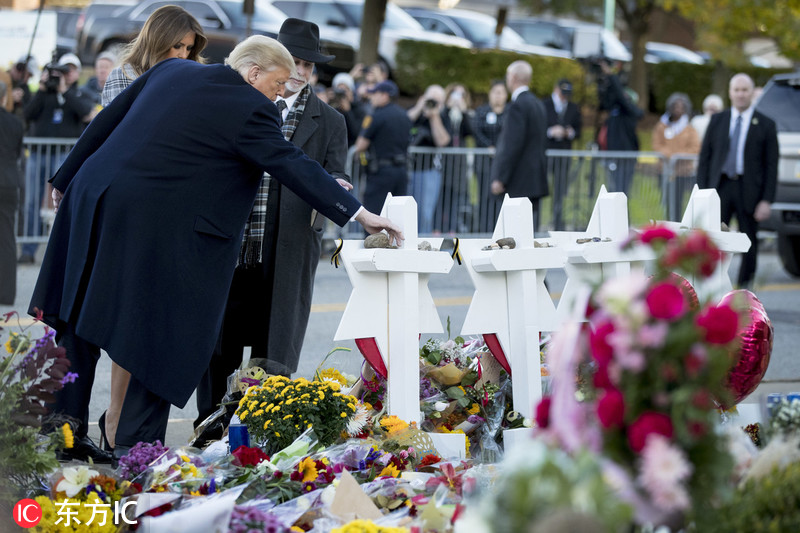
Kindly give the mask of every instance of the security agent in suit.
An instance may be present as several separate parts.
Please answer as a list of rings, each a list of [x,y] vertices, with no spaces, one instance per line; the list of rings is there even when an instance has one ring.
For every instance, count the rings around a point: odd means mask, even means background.
[[[29,311],[42,310],[44,322],[57,330],[79,380],[56,395],[56,410],[86,422],[94,369],[101,348],[131,375],[116,434],[115,455],[120,456],[139,441],[164,440],[170,404],[185,405],[208,366],[218,336],[245,224],[265,170],[339,226],[356,219],[370,232],[388,229],[391,239],[402,239],[402,234],[391,221],[368,212],[313,160],[284,138],[273,102],[294,70],[294,59],[276,40],[254,35],[235,47],[225,64],[206,65],[178,59],[163,60],[143,74],[92,121],[52,181],[57,214]]]
[[[758,223],[769,218],[776,191],[779,151],[775,122],[752,108],[754,83],[748,75],[740,73],[732,77],[729,87],[729,95],[732,107],[712,116],[702,144],[697,171],[697,183],[700,188],[715,188],[720,194],[722,221],[728,225],[735,214],[740,230],[750,238],[751,248],[744,254],[738,277],[738,287],[750,287],[756,271],[758,244],[757,235]]]
[[[566,79],[561,79],[556,84],[550,98],[545,98],[543,102],[547,113],[547,149],[570,150],[575,139],[580,137],[582,126],[582,118],[580,110],[576,104],[570,101],[573,90],[572,83]],[[567,194],[570,164],[569,158],[558,158],[553,169],[554,201],[554,224],[556,230],[563,230],[563,201]]]
[[[491,192],[496,195],[506,193],[511,197],[529,197],[533,206],[534,228],[539,229],[539,199],[549,194],[546,166],[546,112],[543,104],[528,88],[532,75],[532,67],[525,61],[519,60],[508,66],[506,73],[506,84],[511,94],[512,103],[506,108],[504,123],[497,144],[495,157],[492,166]]]
[[[388,79],[379,83],[369,90],[373,110],[363,121],[361,131],[355,145],[356,152],[367,155],[367,182],[364,197],[364,208],[380,213],[388,192],[395,196],[405,196],[407,191],[408,177],[406,156],[410,140],[411,121],[404,110],[392,101],[399,93],[397,85]]]
[[[11,85],[0,81],[0,305],[13,305],[15,300],[17,272],[14,226],[18,205],[19,191],[21,184],[20,164],[22,155],[24,127],[21,121],[4,106],[10,99]]]
[[[265,227],[262,238],[243,246],[228,297],[222,330],[209,368],[197,389],[198,425],[216,410],[227,390],[227,378],[241,364],[244,346],[252,346],[251,358],[267,358],[265,370],[271,374],[289,375],[296,371],[309,317],[316,271],[321,251],[324,218],[306,202],[276,179],[265,178],[261,190],[269,194],[257,196],[256,203],[264,202],[263,206],[255,206],[250,218],[257,216],[255,211],[262,207],[266,209]],[[344,116],[317,98],[309,82],[316,63],[328,63],[335,57],[320,53],[319,29],[316,24],[294,18],[287,18],[279,31],[278,40],[292,53],[297,73],[286,83],[283,96],[276,101],[282,113],[282,130],[286,138],[325,168],[347,191],[352,188],[344,171],[347,152],[347,131]],[[251,226],[245,228],[247,242]]]

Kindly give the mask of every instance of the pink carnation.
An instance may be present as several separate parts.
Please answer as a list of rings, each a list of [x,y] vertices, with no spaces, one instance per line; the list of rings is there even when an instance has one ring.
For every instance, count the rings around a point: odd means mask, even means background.
[[[699,314],[696,319],[696,324],[705,331],[705,340],[709,343],[719,345],[723,345],[732,341],[736,336],[739,324],[739,320],[738,313],[728,305],[721,305],[708,307]]]
[[[652,434],[662,435],[670,439],[673,434],[673,426],[670,417],[662,413],[648,411],[639,416],[628,428],[628,441],[631,448],[634,452],[638,453],[642,451],[647,441],[647,438]]]
[[[668,282],[661,282],[652,287],[646,297],[646,302],[651,315],[655,318],[672,321],[681,317],[687,310],[687,302],[683,293],[680,288],[673,284]]]

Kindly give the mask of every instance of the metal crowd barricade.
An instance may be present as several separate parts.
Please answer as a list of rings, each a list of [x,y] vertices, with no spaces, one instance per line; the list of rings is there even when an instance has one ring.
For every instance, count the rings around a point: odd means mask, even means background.
[[[668,219],[674,221],[680,221],[685,210],[692,189],[696,182],[698,154],[674,154],[664,165],[662,188],[666,193],[668,209]]]
[[[627,184],[629,217],[631,225],[641,225],[653,219],[680,220],[695,178],[696,155],[680,154],[668,159],[655,152],[616,152],[592,150],[547,150],[547,167],[550,194],[540,201],[540,227],[536,228],[538,235],[552,229],[567,230],[583,230],[587,225],[601,184],[612,192]],[[440,235],[466,237],[487,237],[493,232],[502,199],[490,194],[490,178],[493,150],[486,148],[445,148],[411,147],[408,152],[408,194],[415,197],[420,211],[419,232],[421,236]],[[47,181],[56,171],[78,139],[25,137],[24,144],[26,155],[25,186],[22,192],[18,220],[17,240],[21,243],[45,243],[53,214]],[[354,186],[353,194],[361,200],[367,184],[366,168],[361,157],[351,148],[348,154],[346,170]],[[363,237],[363,229],[355,222],[340,229],[331,222],[325,229],[325,237],[355,239]]]
[[[540,227],[536,229],[538,235],[550,230],[583,230],[588,223],[600,186],[604,184],[610,193],[625,187],[628,195],[629,218],[632,225],[641,225],[653,219],[679,219],[682,209],[676,199],[678,183],[671,174],[679,164],[680,158],[676,156],[674,166],[657,152],[619,152],[592,150],[547,150],[547,168],[550,194],[540,201]],[[408,152],[409,185],[407,194],[414,196],[420,209],[419,235],[457,235],[461,237],[488,236],[493,232],[502,199],[490,194],[490,175],[493,151],[487,148],[433,148],[411,147]],[[361,200],[366,184],[366,172],[360,157],[350,150],[347,171],[351,177],[354,187],[353,193]],[[360,238],[363,232],[357,224],[350,224],[343,230],[330,226],[325,237]],[[439,186],[427,190],[424,185],[430,179],[441,179]],[[425,208],[432,214],[432,226],[424,227]]]
[[[24,137],[23,146],[25,157],[23,169],[23,177],[18,213],[16,234],[18,243],[46,243],[54,215],[50,193],[50,187],[47,182],[56,172],[78,139],[56,138]]]

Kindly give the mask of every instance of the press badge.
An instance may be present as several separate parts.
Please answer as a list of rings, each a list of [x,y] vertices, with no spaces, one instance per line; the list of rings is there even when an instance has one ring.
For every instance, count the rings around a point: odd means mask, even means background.
[[[55,124],[61,124],[63,121],[64,112],[62,108],[58,108],[54,110],[52,119],[52,123]]]
[[[486,118],[486,123],[492,125],[496,124],[497,122],[497,114],[492,111],[491,111],[487,113]]]

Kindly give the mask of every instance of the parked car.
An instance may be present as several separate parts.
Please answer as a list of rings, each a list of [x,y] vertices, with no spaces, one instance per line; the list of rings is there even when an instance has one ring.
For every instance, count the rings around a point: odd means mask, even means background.
[[[288,16],[299,18],[316,23],[320,28],[320,37],[325,38],[338,38],[358,50],[360,42],[364,0],[273,0],[272,4]],[[464,39],[427,31],[409,15],[392,3],[387,3],[386,7],[384,23],[381,29],[378,53],[381,60],[385,62],[391,70],[396,67],[395,57],[399,40],[406,39],[469,48],[470,42]]]
[[[680,62],[701,65],[707,62],[705,58],[700,54],[689,49],[678,45],[668,43],[656,42],[646,42],[645,47],[646,53],[644,58],[646,63],[653,64],[664,62]],[[625,44],[629,49],[629,44]]]
[[[627,62],[631,60],[631,55],[624,45],[615,34],[600,25],[569,19],[544,19],[532,17],[509,19],[508,26],[513,29],[530,45],[547,46],[562,50],[579,59],[602,56],[614,60]]]
[[[800,277],[800,71],[790,74],[780,74],[773,77],[765,86],[760,98],[756,104],[756,109],[776,121],[780,153],[777,190],[770,219],[761,225],[764,229],[773,230],[777,233],[778,253],[785,270],[791,275]]]
[[[90,63],[102,51],[116,48],[131,41],[137,34],[150,14],[158,8],[170,4],[182,7],[192,14],[203,26],[208,42],[203,54],[210,62],[221,63],[238,42],[246,38],[247,20],[240,0],[145,0],[136,4],[128,5],[95,3],[89,6],[87,13],[96,4],[95,14],[85,17],[78,42],[78,54],[83,62]],[[287,18],[285,14],[265,0],[256,0],[254,15],[251,22],[252,33],[276,37],[282,23]],[[319,65],[320,78],[326,81],[337,72],[352,67],[355,57],[354,48],[340,40],[322,38],[321,43],[327,52],[336,56],[334,61],[326,65]]]
[[[552,47],[529,44],[515,31],[509,26],[504,27],[498,39],[496,34],[497,20],[492,16],[482,13],[461,9],[438,10],[421,8],[406,8],[406,12],[416,19],[425,29],[448,35],[462,37],[469,40],[477,48],[499,48],[512,51],[552,57],[571,57],[569,51],[559,50]]]

